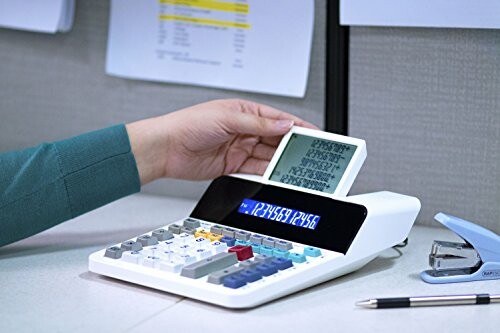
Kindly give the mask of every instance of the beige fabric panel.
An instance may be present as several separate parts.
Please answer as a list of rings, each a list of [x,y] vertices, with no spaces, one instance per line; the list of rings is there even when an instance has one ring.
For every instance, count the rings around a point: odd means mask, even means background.
[[[432,218],[436,213],[442,211],[467,219],[500,232],[500,30],[362,28],[351,28],[350,65],[350,104],[349,128],[350,134],[367,140],[368,158],[353,189],[356,193],[385,189],[417,196],[422,201],[422,210],[417,222],[430,225],[438,225]]]

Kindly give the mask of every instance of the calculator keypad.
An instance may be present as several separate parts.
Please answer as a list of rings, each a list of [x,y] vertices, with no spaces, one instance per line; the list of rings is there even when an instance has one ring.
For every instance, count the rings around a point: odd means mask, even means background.
[[[165,228],[155,230],[150,233],[105,249],[104,256],[113,260],[118,260],[169,273],[178,274],[184,278],[195,279],[206,277],[206,282],[228,288],[237,289],[283,271],[302,265],[322,257],[322,253],[320,249],[293,243],[288,241],[222,226],[215,224],[190,218],[186,218],[182,223],[171,224]]]

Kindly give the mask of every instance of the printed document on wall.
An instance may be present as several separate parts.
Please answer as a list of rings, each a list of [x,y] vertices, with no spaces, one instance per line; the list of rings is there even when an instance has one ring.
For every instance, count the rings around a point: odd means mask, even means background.
[[[112,0],[106,67],[107,73],[125,78],[160,81],[297,97],[305,96],[309,67],[314,18],[314,0],[231,0],[225,1],[201,0]]]
[[[70,30],[72,26],[75,8],[75,0],[0,0],[0,27],[47,33],[66,32]]]
[[[383,26],[419,27],[477,28],[490,29],[500,28],[500,0],[495,0],[340,0],[340,18],[341,24],[350,25]]]

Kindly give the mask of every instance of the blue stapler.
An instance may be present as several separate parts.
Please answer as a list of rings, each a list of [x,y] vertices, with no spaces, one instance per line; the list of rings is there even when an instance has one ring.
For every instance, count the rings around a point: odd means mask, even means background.
[[[442,213],[438,213],[434,218],[439,222],[454,232],[463,239],[466,243],[461,243],[441,241],[434,241],[429,258],[429,263],[432,269],[421,272],[421,277],[425,282],[432,283],[445,283],[500,279],[500,236],[487,229],[465,220],[449,215]]]

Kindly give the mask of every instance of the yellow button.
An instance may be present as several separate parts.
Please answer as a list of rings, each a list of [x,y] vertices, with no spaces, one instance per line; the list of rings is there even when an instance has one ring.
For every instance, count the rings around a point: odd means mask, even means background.
[[[212,241],[219,241],[222,237],[222,235],[217,234],[213,233],[209,233],[206,237]]]
[[[199,230],[195,232],[195,237],[199,237],[208,238],[208,235],[211,233],[205,230]]]

